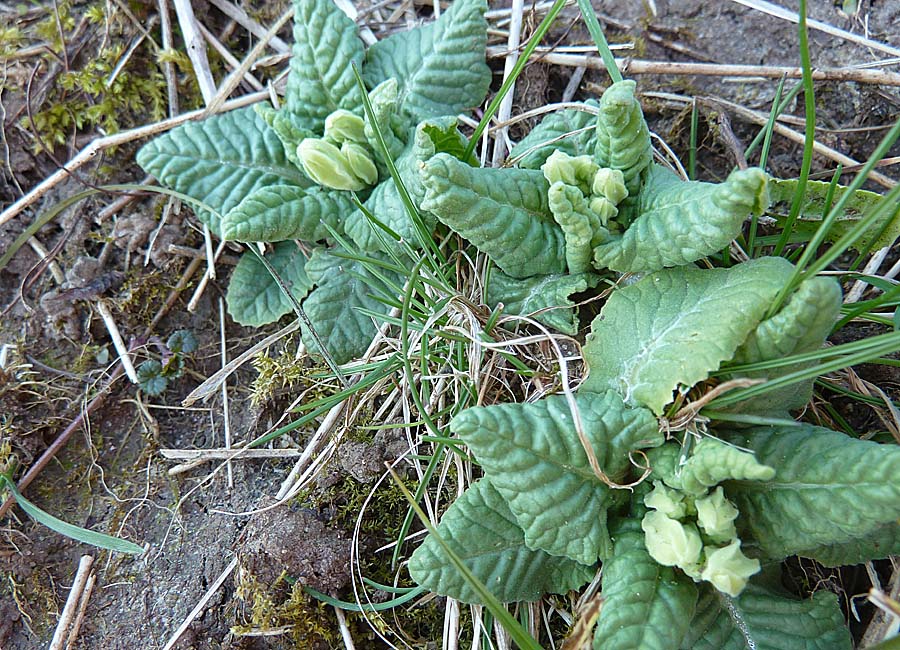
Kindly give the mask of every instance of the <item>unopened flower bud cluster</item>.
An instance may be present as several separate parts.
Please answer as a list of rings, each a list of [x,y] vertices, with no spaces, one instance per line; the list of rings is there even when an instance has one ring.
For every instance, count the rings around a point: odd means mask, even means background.
[[[589,207],[605,229],[616,232],[622,230],[625,225],[617,222],[619,214],[619,204],[629,196],[622,171],[599,166],[591,156],[585,155],[574,157],[556,149],[547,159],[541,169],[545,177],[551,185],[561,184],[571,187],[577,187],[581,192]]]
[[[696,581],[707,581],[720,591],[732,596],[740,595],[750,577],[760,571],[759,560],[747,558],[742,552],[734,522],[739,513],[736,507],[725,497],[722,487],[716,487],[713,492],[694,496],[669,487],[654,480],[654,488],[643,500],[649,509],[641,522],[649,555],[662,565],[678,567]]]
[[[297,149],[297,154],[307,175],[317,184],[337,190],[358,191],[377,184],[378,171],[367,145],[364,120],[350,111],[338,110],[326,117],[324,138],[307,138],[301,141]]]

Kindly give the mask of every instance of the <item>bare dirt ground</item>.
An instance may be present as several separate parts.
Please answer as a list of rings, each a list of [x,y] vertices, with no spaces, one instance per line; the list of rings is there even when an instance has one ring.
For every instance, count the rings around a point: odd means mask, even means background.
[[[300,601],[281,575],[283,571],[322,591],[347,596],[349,540],[359,488],[406,447],[396,440],[355,441],[343,450],[311,499],[253,516],[241,514],[270,504],[293,464],[292,457],[235,461],[229,469],[205,462],[175,475],[162,450],[222,448],[226,424],[221,392],[184,410],[180,400],[221,366],[221,337],[230,360],[276,329],[255,331],[220,322],[221,296],[230,269],[228,248],[217,267],[218,277],[198,292],[205,241],[187,207],[160,226],[163,202],[145,195],[133,201],[102,192],[63,210],[0,273],[0,346],[7,346],[0,369],[0,444],[8,443],[24,471],[85,409],[111,375],[117,356],[97,306],[104,300],[139,361],[157,355],[153,340],[189,328],[201,345],[187,360],[187,372],[158,397],[148,397],[120,375],[103,404],[77,423],[72,437],[24,493],[42,508],[73,523],[120,535],[149,546],[142,558],[104,553],[55,534],[14,509],[0,521],[0,649],[13,650],[48,646],[82,553],[95,556],[96,583],[73,648],[162,648],[206,593],[211,594],[175,648],[247,648],[342,647],[334,611]],[[0,2],[0,49],[3,131],[0,147],[0,208],[6,209],[97,137],[163,119],[169,109],[169,84],[143,29],[161,44],[160,17],[156,3],[65,3],[18,6]],[[778,79],[730,74],[681,74],[664,66],[638,66],[647,61],[796,67],[799,61],[796,24],[731,1],[657,0],[653,2],[600,1],[594,4],[612,42],[634,45],[616,54],[638,60],[633,69],[653,129],[684,159],[687,153],[691,98],[701,98],[699,173],[702,178],[722,178],[736,162],[735,153],[751,140],[770,109]],[[817,141],[837,153],[862,163],[900,112],[900,86],[835,80],[817,82]],[[144,175],[133,162],[138,140],[102,153],[0,229],[0,256],[39,215],[94,184],[140,182]],[[235,440],[248,440],[271,428],[306,383],[254,389],[255,370],[248,364],[228,380],[228,428]],[[550,102],[591,97],[607,80],[603,72],[540,60],[530,65],[517,85],[514,114]],[[845,14],[830,0],[811,1],[811,18],[854,35],[900,48],[900,1],[861,1],[857,13]],[[811,33],[813,66],[846,69],[897,55],[814,29]],[[195,16],[240,60],[256,41],[217,7],[228,2],[194,0]],[[803,135],[803,102],[788,109],[783,132],[774,138],[769,171],[784,178],[797,174],[802,149],[787,131]],[[202,105],[176,25],[172,73],[182,112]],[[591,42],[573,7],[565,12],[546,44],[573,47]],[[245,2],[243,8],[267,29],[285,9],[286,4]],[[852,595],[868,588],[864,572],[849,570],[827,579]],[[410,624],[412,646],[433,647],[441,628]],[[350,622],[358,647],[384,647],[356,618]],[[860,430],[880,427],[874,414],[859,408],[846,416]],[[287,455],[303,445],[308,429],[281,438],[274,447]],[[288,336],[267,350],[269,358],[290,359],[297,342]],[[898,376],[883,371],[874,379],[889,395],[898,396]],[[261,82],[274,78],[287,62],[277,58],[255,73]],[[220,81],[229,66],[221,55],[212,54],[212,74]],[[816,156],[813,170],[834,169],[834,154]],[[396,517],[403,503],[385,501],[383,517]],[[80,90],[78,85],[112,80],[97,93]],[[503,58],[493,58],[496,89],[502,77]],[[525,34],[541,19],[526,11]],[[873,69],[900,73],[897,61]],[[383,540],[371,529],[366,540],[373,547]],[[384,26],[367,14],[376,36]],[[779,4],[795,12],[798,2],[783,0]],[[490,45],[503,49],[506,40],[494,37]],[[249,81],[237,94],[255,90]]]

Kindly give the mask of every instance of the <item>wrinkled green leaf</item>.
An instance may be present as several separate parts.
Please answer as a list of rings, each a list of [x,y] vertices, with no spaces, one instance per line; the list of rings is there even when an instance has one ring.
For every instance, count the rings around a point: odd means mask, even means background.
[[[512,278],[499,271],[495,271],[490,274],[487,289],[488,305],[504,304],[504,314],[527,315],[541,311],[533,316],[538,321],[573,337],[578,332],[578,322],[570,296],[597,286],[601,277],[591,273],[537,276],[521,279]]]
[[[326,348],[336,363],[344,363],[358,357],[365,352],[377,330],[371,316],[361,313],[360,308],[387,315],[389,308],[377,298],[393,299],[390,290],[360,262],[337,257],[321,249],[314,252],[306,264],[306,270],[312,283],[317,285],[303,303],[303,307]],[[311,352],[319,350],[305,326],[302,333],[304,343]],[[401,280],[393,273],[382,270],[383,275],[401,285]]]
[[[780,288],[790,277],[793,267],[783,258],[762,258],[726,269],[679,268],[659,271],[614,292],[593,324],[584,353],[590,371],[583,387],[592,391],[616,390],[625,397],[627,403],[645,405],[659,415],[672,399],[672,393],[679,385],[692,386],[703,379],[723,361],[731,358],[735,351],[760,321]]]
[[[761,322],[735,354],[734,363],[752,363],[779,359],[795,354],[815,351],[823,346],[840,314],[842,295],[840,286],[834,278],[814,277],[804,281],[790,297],[788,303],[775,315]],[[730,410],[743,413],[773,414],[803,407],[812,397],[814,378],[736,404]],[[796,365],[788,368],[739,374],[744,377],[773,379],[784,374],[799,370],[802,366]]]
[[[305,189],[295,185],[272,185],[254,190],[224,216],[221,227],[223,239],[250,242],[274,242],[292,239],[300,239],[312,242],[329,237],[325,223],[336,229],[343,218],[355,209],[347,193],[316,186]]]
[[[705,494],[708,488],[714,487],[727,480],[746,481],[760,481],[771,480],[775,475],[774,469],[759,462],[753,454],[721,441],[715,438],[705,437],[695,444],[689,457],[683,463],[681,457],[681,446],[673,442],[648,453],[654,477],[660,478],[668,486],[696,496]]]
[[[454,502],[443,516],[437,530],[440,535],[464,561],[477,578],[502,602],[538,600],[544,593],[563,593],[581,586],[593,577],[595,569],[564,558],[553,557],[540,550],[531,550],[526,546],[522,532],[504,500],[486,479],[482,479],[472,485]],[[478,603],[478,596],[445,556],[439,544],[429,536],[410,558],[408,565],[410,574],[417,583],[437,593],[455,598],[465,603]]]
[[[874,530],[864,537],[853,539],[843,543],[819,547],[798,551],[797,555],[814,559],[827,567],[836,567],[861,563],[866,561],[884,559],[892,555],[900,555],[900,523],[892,522]]]
[[[370,148],[374,152],[377,162],[383,167],[386,162],[383,158],[375,127],[376,125],[381,134],[388,152],[395,161],[401,156],[405,148],[409,130],[408,126],[399,114],[399,84],[396,79],[391,78],[381,83],[369,93],[369,98],[375,123],[374,124],[367,113],[365,116],[365,136]],[[386,169],[380,169],[382,176],[388,176]]]
[[[593,154],[596,147],[596,129],[587,127],[595,127],[597,119],[595,113],[576,109],[566,109],[547,114],[523,139],[510,150],[509,159],[515,159],[522,155],[516,166],[525,169],[539,169],[553,152],[559,150],[571,156]],[[594,109],[599,105],[595,100],[588,100],[585,105]],[[568,134],[574,134],[564,138]]]
[[[203,122],[188,123],[152,140],[141,148],[137,154],[137,162],[148,172],[157,177],[162,185],[196,198],[224,215],[255,190],[272,185],[291,185],[305,187],[311,185],[306,176],[288,161],[280,139],[250,107],[206,118]],[[221,232],[218,217],[202,210],[197,214],[218,236]]]
[[[800,216],[793,224],[793,232],[810,238],[820,225],[825,207],[825,201],[830,183],[819,181],[807,181],[805,201],[801,208]],[[843,215],[839,216],[830,229],[826,237],[828,242],[835,242],[853,228],[866,212],[874,208],[884,198],[878,193],[862,190],[857,190],[847,204]],[[883,217],[876,221],[863,236],[849,247],[859,252],[866,250],[876,250],[892,244],[900,235],[900,209],[885,213]],[[798,180],[784,179],[773,179],[769,182],[772,204],[768,212],[779,221],[779,225],[783,225],[789,213],[790,206],[797,189]],[[843,186],[838,186],[834,193],[832,204],[836,203],[848,189]]]
[[[756,168],[734,171],[724,183],[718,184],[681,180],[672,172],[654,163],[641,189],[634,213],[635,219],[623,234],[596,248],[594,260],[597,268],[607,268],[621,272],[653,271],[661,268],[684,265],[719,251],[730,243],[739,232],[742,222],[752,214],[760,214],[768,204],[767,177],[763,171]]]
[[[594,650],[670,650],[677,648],[687,631],[697,603],[698,589],[692,580],[673,568],[661,566],[651,558],[645,547],[644,536],[638,519],[625,519],[612,528],[614,545],[612,557],[603,563],[602,593],[604,601],[597,624],[594,639]]]
[[[548,184],[541,172],[533,170],[474,168],[446,154],[439,153],[425,163],[421,171],[425,195],[421,208],[433,212],[439,220],[470,241],[493,260],[507,275],[519,278],[535,275],[566,272],[564,235],[550,213],[547,200]]]
[[[600,557],[608,557],[611,550],[605,513],[619,496],[594,474],[575,430],[569,403],[564,395],[553,395],[531,404],[510,403],[466,409],[451,421],[450,428],[469,446],[491,483],[506,500],[524,532],[527,545],[586,564],[592,564]],[[611,481],[621,481],[630,467],[629,451],[663,444],[656,420],[647,410],[627,408],[614,391],[602,395],[581,391],[575,399],[585,432],[601,469]]]
[[[696,612],[688,634],[681,646],[682,650],[851,650],[852,643],[835,595],[825,591],[818,591],[809,599],[799,600],[750,584],[739,597],[732,598],[708,586],[702,588]]]
[[[278,283],[254,253],[249,251],[243,254],[231,277],[226,297],[228,312],[237,323],[249,326],[258,326],[274,322],[293,310],[292,302],[283,292]],[[305,270],[306,257],[293,241],[285,241],[276,244],[266,258],[290,290],[295,299],[301,300],[313,285]]]
[[[357,34],[357,25],[330,0],[294,0],[294,42],[285,97],[285,110],[291,113],[293,125],[319,134],[323,132],[325,117],[339,108],[362,114],[362,98],[351,64],[361,65],[365,54],[363,44]]]
[[[755,453],[758,461],[775,469],[776,476],[769,480],[726,484],[725,491],[741,512],[737,527],[748,530],[766,556],[776,559],[824,546],[847,543],[859,539],[900,518],[900,446],[850,438],[844,434],[819,427],[804,425],[790,428],[762,427],[720,435],[723,439]]]
[[[600,166],[622,171],[630,197],[636,197],[641,188],[644,174],[651,164],[653,157],[648,127],[644,119],[640,104],[634,95],[635,83],[632,79],[613,83],[602,95],[599,106],[600,112],[597,122],[597,132],[595,158]]]
[[[396,78],[400,84],[399,102],[402,109],[416,121],[446,115],[453,115],[481,104],[486,94],[491,78],[490,70],[485,61],[487,25],[484,16],[487,6],[486,0],[455,0],[436,22],[415,29],[395,34],[371,46],[367,54],[367,62],[363,75],[367,85],[373,87],[390,78]]]

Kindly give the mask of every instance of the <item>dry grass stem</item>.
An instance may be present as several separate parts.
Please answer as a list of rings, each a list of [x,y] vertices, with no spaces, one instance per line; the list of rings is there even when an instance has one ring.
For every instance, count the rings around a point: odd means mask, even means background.
[[[128,347],[124,341],[114,318],[108,306],[105,301],[101,299],[96,302],[96,308],[104,323],[126,374],[131,382],[136,385],[140,383],[135,369],[131,359]]]
[[[173,0],[175,10],[186,48],[186,52],[191,62],[204,102],[209,106],[216,94],[216,85],[209,66],[205,44],[196,19],[190,0]]]
[[[218,577],[169,639],[162,650],[172,650],[180,638],[196,618],[200,616],[204,610],[207,604],[236,568],[238,563],[237,558],[233,558],[229,564]]]
[[[505,58],[503,80],[504,84],[511,74],[519,58],[518,49],[520,45],[524,0],[512,0],[512,18],[509,30],[509,36],[507,44],[508,52]],[[504,127],[494,133],[493,166],[498,167],[504,159],[507,151],[508,129]],[[502,101],[496,114],[496,121],[501,122],[508,121],[511,114],[515,90],[515,81]]]
[[[224,436],[224,447],[229,450],[232,448],[232,437],[228,391],[227,379],[222,381],[221,385],[222,399],[222,409]],[[227,354],[225,303],[224,299],[220,295],[219,302],[220,344],[220,352],[222,368],[226,367],[228,363]],[[226,462],[226,468],[227,484],[229,488],[233,488],[233,468],[229,458]]]
[[[91,573],[83,590],[79,600],[77,613],[70,629],[66,646],[66,650],[74,650],[77,641],[81,626],[85,617],[87,607],[96,582],[96,574]]]
[[[93,557],[89,555],[83,555],[80,560],[74,580],[50,644],[48,650],[63,650],[71,636],[70,631],[79,609],[79,604],[85,591],[85,587],[93,564]]]

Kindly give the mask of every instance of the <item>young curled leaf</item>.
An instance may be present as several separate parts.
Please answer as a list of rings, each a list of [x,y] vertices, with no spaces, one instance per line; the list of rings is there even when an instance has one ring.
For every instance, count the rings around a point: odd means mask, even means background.
[[[621,272],[655,271],[662,268],[685,265],[719,251],[730,243],[739,232],[742,222],[752,214],[760,214],[768,204],[767,176],[761,169],[753,168],[733,172],[724,183],[716,184],[681,180],[672,172],[658,165],[652,165],[639,194],[633,221],[623,234],[595,248],[594,263],[597,268],[607,268]]]
[[[597,136],[595,157],[600,167],[620,170],[624,176],[629,195],[633,197],[637,196],[642,185],[644,173],[652,163],[652,150],[649,131],[638,100],[634,94],[636,83],[631,80],[625,80],[613,84],[605,91],[600,100],[600,111],[597,123]]]
[[[660,478],[666,485],[693,496],[704,496],[708,489],[728,480],[747,481],[769,481],[775,476],[775,469],[762,463],[751,453],[715,438],[705,437],[696,443],[692,452],[685,462],[680,462],[680,445],[670,444],[648,452],[654,478]]]
[[[815,351],[823,346],[839,316],[842,303],[842,293],[839,283],[832,278],[818,276],[803,281],[778,313],[760,323],[736,352],[731,363],[746,364],[779,359],[792,355]],[[765,413],[769,414],[801,408],[808,403],[812,396],[814,379],[810,379],[802,383],[793,384],[780,390],[737,403],[728,410],[744,413]],[[801,369],[798,364],[786,368],[740,374],[741,377],[773,379],[777,377]]]
[[[436,531],[463,560],[476,577],[502,602],[538,600],[544,593],[563,593],[581,586],[593,577],[595,569],[566,558],[554,557],[543,551],[531,549],[526,543],[523,532],[502,496],[485,478],[474,483],[454,502],[443,516]],[[465,603],[479,603],[478,596],[446,557],[439,543],[429,536],[410,558],[408,566],[410,574],[417,583],[437,593],[455,598]]]
[[[421,178],[426,194],[421,207],[435,214],[439,220],[464,237],[485,253],[509,276],[520,278],[536,275],[566,272],[565,239],[562,231],[553,220],[547,201],[548,184],[539,170],[473,168],[447,154],[438,153],[421,167]]]
[[[792,265],[782,258],[761,258],[726,269],[704,270],[686,267],[658,271],[614,292],[604,306],[600,317],[594,320],[591,334],[583,351],[590,372],[583,386],[589,390],[616,390],[625,397],[627,403],[645,405],[659,415],[673,398],[673,391],[680,385],[690,387],[703,380],[724,361],[729,359],[761,320],[770,304],[793,271]]]

